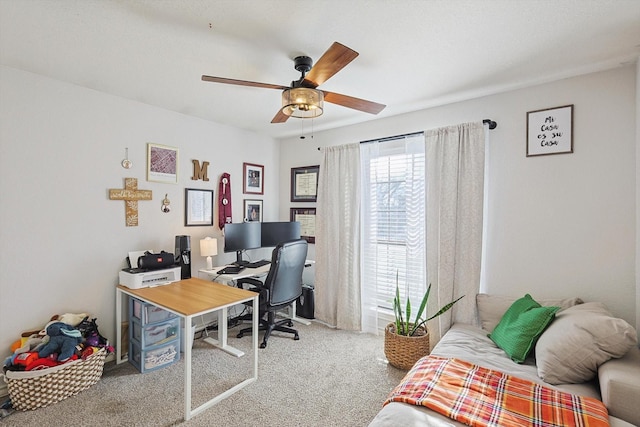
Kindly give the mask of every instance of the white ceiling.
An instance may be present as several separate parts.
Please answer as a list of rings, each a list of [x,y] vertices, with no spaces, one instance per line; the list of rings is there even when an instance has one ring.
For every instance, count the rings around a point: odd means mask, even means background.
[[[291,119],[282,125],[269,123],[280,106],[280,93],[276,90],[202,82],[202,74],[283,85],[299,78],[292,59],[302,53],[317,60],[335,40],[359,52],[360,56],[323,85],[322,89],[386,104],[387,108],[376,116],[325,103],[325,113],[312,124],[316,131],[402,113],[631,63],[640,56],[640,0],[273,0],[0,0],[0,63],[9,66],[174,111],[281,138],[300,134],[301,119]]]

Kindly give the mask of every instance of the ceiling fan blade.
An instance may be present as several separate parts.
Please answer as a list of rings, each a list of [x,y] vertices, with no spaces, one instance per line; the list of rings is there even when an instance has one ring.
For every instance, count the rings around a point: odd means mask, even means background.
[[[355,51],[335,41],[306,75],[303,81],[303,86],[312,87],[314,88],[322,84],[355,59],[359,54]]]
[[[324,101],[365,112],[373,114],[377,114],[383,110],[386,106],[386,105],[373,102],[345,95],[326,91],[322,91],[324,94]]]
[[[281,108],[274,117],[271,122],[272,123],[282,123],[286,122],[289,117],[289,116],[283,113]]]
[[[202,79],[203,81],[220,83],[254,87],[284,90],[290,88],[287,86],[278,85],[263,83],[249,81],[233,79],[227,78],[217,77],[202,75]]]

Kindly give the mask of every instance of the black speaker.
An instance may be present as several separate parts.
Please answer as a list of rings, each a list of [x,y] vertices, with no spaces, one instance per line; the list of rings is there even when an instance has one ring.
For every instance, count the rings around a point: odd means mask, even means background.
[[[191,264],[190,259],[191,255],[190,244],[190,236],[184,235],[180,235],[175,237],[175,252],[176,262],[181,268],[181,279],[187,279],[191,278]]]
[[[152,270],[166,268],[173,266],[175,262],[174,258],[174,254],[162,251],[159,253],[155,254],[148,252],[138,258],[138,268],[148,270]]]
[[[306,284],[302,286],[302,294],[296,302],[296,316],[303,317],[309,319],[314,319],[314,289],[312,285]]]

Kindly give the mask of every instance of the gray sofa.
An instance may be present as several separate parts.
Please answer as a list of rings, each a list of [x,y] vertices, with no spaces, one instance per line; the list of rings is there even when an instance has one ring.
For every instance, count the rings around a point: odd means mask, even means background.
[[[600,399],[608,409],[610,425],[614,427],[640,426],[640,353],[635,329],[625,321],[611,316],[604,306],[598,303],[584,303],[578,298],[537,301],[544,306],[561,306],[554,319],[539,337],[531,354],[523,363],[516,363],[488,337],[509,307],[517,298],[479,294],[476,298],[479,316],[479,325],[454,324],[433,349],[431,354],[443,357],[453,357],[575,394]],[[369,427],[385,427],[402,425],[429,426],[460,426],[464,425],[424,407],[395,402],[391,402],[384,406],[371,423]]]

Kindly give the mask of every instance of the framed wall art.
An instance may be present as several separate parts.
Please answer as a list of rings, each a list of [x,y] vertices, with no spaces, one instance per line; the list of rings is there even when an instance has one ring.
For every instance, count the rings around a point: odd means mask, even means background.
[[[147,181],[177,184],[178,180],[178,155],[179,153],[177,148],[150,143],[147,143]]]
[[[264,194],[264,166],[260,165],[247,163],[243,163],[243,194]]]
[[[263,200],[258,200],[244,199],[244,217],[245,221],[250,222],[263,222]]]
[[[213,226],[213,190],[193,189],[185,188],[185,226]]]
[[[573,104],[564,106],[547,109],[532,111],[527,113],[527,140],[526,157],[543,155],[573,153],[573,135],[572,131],[573,123]]]
[[[315,243],[316,217],[316,208],[290,208],[290,221],[296,221],[300,223],[301,227],[301,238],[305,239],[309,243]]]
[[[291,202],[317,202],[317,194],[319,170],[319,165],[313,166],[291,168]]]

